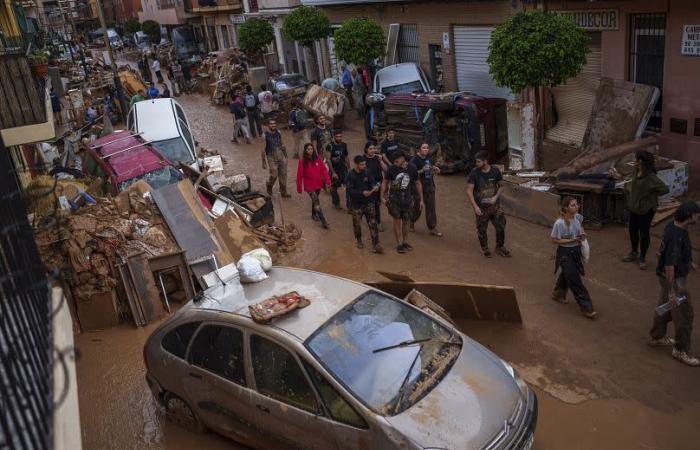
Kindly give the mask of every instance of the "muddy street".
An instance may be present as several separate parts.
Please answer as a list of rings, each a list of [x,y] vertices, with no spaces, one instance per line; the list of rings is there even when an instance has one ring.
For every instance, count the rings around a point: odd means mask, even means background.
[[[523,317],[523,327],[500,323],[463,321],[458,324],[463,331],[509,361],[537,391],[540,405],[535,450],[642,449],[695,450],[700,440],[700,388],[697,369],[686,367],[673,360],[668,349],[647,347],[646,342],[659,288],[653,270],[641,271],[635,266],[618,262],[628,248],[626,229],[611,224],[600,231],[588,231],[592,252],[586,282],[599,315],[597,322],[583,319],[574,303],[563,305],[550,300],[554,276],[554,246],[549,242],[549,229],[508,217],[506,241],[514,257],[485,259],[479,252],[474,216],[466,200],[466,178],[460,175],[441,176],[436,180],[438,225],[445,237],[430,236],[422,219],[409,241],[416,248],[409,254],[397,255],[385,208],[382,212],[387,230],[379,235],[386,254],[376,255],[355,246],[350,216],[343,210],[334,210],[329,195],[321,194],[321,203],[331,228],[325,231],[310,216],[310,198],[295,193],[296,160],[289,159],[288,187],[293,196],[281,202],[275,193],[275,212],[304,229],[296,251],[283,256],[276,264],[313,269],[361,281],[379,280],[378,270],[409,273],[417,280],[458,281],[515,287]],[[144,341],[157,325],[138,329],[126,324],[106,331],[83,333],[75,337],[80,356],[77,364],[83,443],[86,449],[224,449],[243,448],[212,433],[194,435],[165,420],[163,409],[156,405],[145,382],[142,350]],[[194,95],[178,97],[192,125],[194,137],[206,148],[218,150],[227,159],[227,174],[248,174],[255,188],[263,191],[268,172],[261,168],[262,138],[254,139],[252,144],[231,144],[232,119],[226,107],[212,107],[205,96]],[[364,144],[361,123],[348,116],[344,137],[352,156],[361,152]],[[690,292],[698,292],[700,277],[690,275]],[[291,155],[292,141],[289,130],[282,133]],[[693,348],[700,349],[700,338],[694,333]],[[658,248],[658,239],[652,240],[652,249]],[[364,228],[364,239],[369,241],[369,232]]]

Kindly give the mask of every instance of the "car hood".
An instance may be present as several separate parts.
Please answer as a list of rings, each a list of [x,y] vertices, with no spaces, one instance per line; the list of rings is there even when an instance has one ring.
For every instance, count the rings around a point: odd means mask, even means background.
[[[471,450],[481,448],[496,437],[504,428],[506,421],[512,417],[522,398],[522,394],[513,378],[505,369],[498,357],[471,339],[463,336],[464,344],[458,359],[443,380],[437,384],[429,394],[403,413],[385,419],[398,431],[417,444],[426,447],[446,448],[452,450]]]

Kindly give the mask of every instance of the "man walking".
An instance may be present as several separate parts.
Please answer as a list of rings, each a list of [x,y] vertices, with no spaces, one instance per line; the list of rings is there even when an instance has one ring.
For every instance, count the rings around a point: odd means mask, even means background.
[[[347,97],[350,104],[351,108],[354,108],[354,104],[352,92],[353,84],[352,74],[349,68],[345,64],[342,68],[341,83],[345,91]]]
[[[384,178],[384,170],[383,170],[380,158],[377,154],[377,145],[373,142],[366,142],[364,149],[364,153],[368,175],[377,182],[381,184]],[[369,198],[375,208],[375,212],[377,225],[380,232],[385,231],[381,223],[381,204],[380,193],[377,192]]]
[[[388,169],[382,184],[382,198],[387,205],[389,213],[394,220],[393,227],[397,245],[397,253],[406,253],[414,248],[408,242],[409,224],[413,212],[414,192],[418,192],[419,208],[423,209],[423,189],[415,166],[407,162],[404,152],[398,151],[394,156],[394,162]]]
[[[437,228],[437,224],[435,194],[436,189],[435,186],[434,175],[440,173],[440,169],[433,164],[433,159],[430,153],[430,148],[428,143],[422,143],[417,154],[411,159],[411,163],[416,167],[420,178],[423,191],[423,199],[425,206],[425,210],[426,224],[430,234],[441,238],[442,234]],[[420,209],[415,209],[416,213],[412,219],[411,229],[413,229],[421,214]]]
[[[364,117],[364,100],[366,93],[366,88],[362,75],[356,70],[351,71],[353,84],[352,90],[355,104],[359,120]]]
[[[354,159],[354,168],[348,172],[345,182],[348,194],[348,208],[352,215],[354,235],[357,243],[357,247],[361,249],[364,248],[362,237],[362,218],[364,217],[367,222],[369,229],[374,253],[383,253],[383,250],[379,243],[379,237],[375,214],[375,207],[371,199],[375,195],[379,192],[381,184],[371,176],[366,169],[366,164],[365,157],[361,155],[357,155]]]
[[[263,134],[260,113],[258,109],[259,101],[258,96],[254,94],[250,85],[246,85],[246,91],[244,101],[249,124],[249,128],[253,138],[264,135]]]
[[[506,220],[504,214],[500,209],[499,198],[502,191],[500,184],[502,180],[502,175],[500,171],[488,163],[488,152],[479,152],[475,157],[475,168],[469,173],[467,190],[469,199],[475,213],[478,237],[483,255],[487,257],[492,257],[488,245],[487,229],[490,221],[496,230],[496,253],[504,257],[510,257],[511,253],[504,245]]]
[[[292,110],[290,111],[288,121],[290,125],[292,133],[294,145],[294,159],[299,158],[299,154],[304,144],[305,132],[307,124],[307,115],[305,110],[301,108],[300,102],[296,97],[292,101]]]
[[[282,141],[282,137],[277,127],[275,119],[268,122],[268,131],[265,132],[265,146],[262,153],[262,163],[263,169],[269,169],[269,178],[266,185],[268,195],[272,195],[272,190],[275,183],[279,178],[279,188],[282,197],[287,198],[292,196],[287,191],[286,183],[287,179],[287,153]]]
[[[320,114],[316,119],[316,127],[311,131],[310,136],[311,142],[315,145],[316,151],[320,154],[318,155],[323,155],[328,145],[332,140],[330,128],[326,125],[326,117]]]
[[[651,338],[648,344],[654,346],[669,346],[673,345],[672,356],[681,362],[690,366],[700,366],[700,360],[688,354],[690,349],[692,326],[694,313],[687,285],[687,276],[691,270],[697,270],[697,265],[693,262],[691,242],[687,229],[690,224],[696,223],[700,214],[700,207],[694,202],[686,201],[676,210],[673,222],[668,224],[664,231],[656,272],[661,287],[660,291],[659,304],[669,302],[673,305],[672,309],[660,315],[655,314],[650,334]],[[675,340],[666,336],[667,323],[674,321],[675,333]]]
[[[159,58],[155,55],[153,62],[152,67],[155,73],[159,83],[163,83],[163,78],[161,72],[161,64]]]
[[[231,102],[229,105],[230,111],[233,117],[234,122],[232,142],[238,144],[238,136],[242,130],[242,132],[246,143],[250,145],[250,132],[248,129],[248,124],[246,114],[246,109],[241,98],[238,94],[233,94]]]
[[[349,166],[349,155],[346,143],[342,142],[342,133],[339,129],[334,132],[333,140],[326,148],[327,158],[330,162],[331,186],[331,191],[332,203],[336,209],[341,209],[340,198],[337,190],[344,184],[347,175]]]
[[[258,94],[259,106],[261,114],[264,119],[269,119],[273,112],[273,96],[272,92],[268,90],[264,84],[260,86],[260,91]]]
[[[385,140],[381,143],[381,158],[385,165],[385,170],[389,168],[393,163],[393,159],[395,154],[399,151],[399,139],[397,138],[394,130],[390,128],[387,131]]]

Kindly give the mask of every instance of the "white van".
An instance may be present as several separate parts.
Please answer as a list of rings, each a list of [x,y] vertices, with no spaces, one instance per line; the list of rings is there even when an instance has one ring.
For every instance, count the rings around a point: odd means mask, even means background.
[[[107,29],[107,34],[111,47],[118,50],[122,48],[123,46],[123,42],[121,38],[115,29]]]
[[[373,93],[380,93],[385,95],[397,93],[426,93],[432,91],[427,78],[419,66],[411,62],[392,65],[385,67],[376,72],[374,79],[373,88]]]
[[[148,142],[173,163],[182,162],[189,165],[196,161],[196,154],[194,140],[191,133],[189,122],[181,106],[171,98],[159,98],[140,101],[133,105],[127,117],[127,127],[136,133],[140,134],[144,140]]]

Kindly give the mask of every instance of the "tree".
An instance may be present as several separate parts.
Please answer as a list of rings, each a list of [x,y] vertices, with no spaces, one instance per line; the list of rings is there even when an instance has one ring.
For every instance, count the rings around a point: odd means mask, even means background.
[[[315,41],[325,38],[330,35],[330,23],[326,15],[321,11],[315,8],[306,6],[301,6],[294,9],[290,14],[285,17],[282,30],[285,36],[289,39],[295,41],[311,50],[312,58],[314,62],[314,66],[317,66],[315,53],[312,47]]]
[[[141,24],[135,19],[130,19],[124,23],[124,31],[131,34],[138,32],[136,31],[141,31]]]
[[[152,43],[158,44],[161,39],[161,28],[159,23],[155,21],[151,20],[147,20],[142,23],[141,30],[146,34],[147,34]]]
[[[274,37],[274,30],[272,26],[267,20],[256,18],[252,18],[240,25],[238,32],[240,48],[252,55],[259,56],[263,49],[273,41]]]
[[[519,92],[528,87],[553,86],[558,85],[577,75],[585,64],[588,51],[588,39],[583,31],[569,18],[561,15],[539,11],[519,13],[497,27],[491,37],[490,51],[487,61],[490,67],[490,71],[499,85],[508,87],[514,92]]]
[[[351,64],[359,65],[366,64],[371,60],[383,56],[385,47],[385,40],[383,31],[380,25],[376,22],[368,18],[358,17],[345,21],[340,28],[335,31],[334,36],[334,46],[336,54],[339,59]]]

